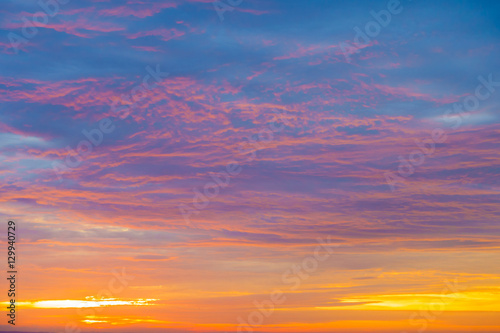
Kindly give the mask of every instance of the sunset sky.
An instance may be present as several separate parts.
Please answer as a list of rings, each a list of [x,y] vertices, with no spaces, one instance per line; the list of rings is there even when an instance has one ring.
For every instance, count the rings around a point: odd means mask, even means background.
[[[2,277],[0,332],[120,332],[441,333],[500,333],[500,112],[500,1],[364,0],[343,1],[323,0],[59,0],[0,0],[0,222],[7,266],[6,221],[16,221],[18,270],[16,327],[6,323],[7,281]]]

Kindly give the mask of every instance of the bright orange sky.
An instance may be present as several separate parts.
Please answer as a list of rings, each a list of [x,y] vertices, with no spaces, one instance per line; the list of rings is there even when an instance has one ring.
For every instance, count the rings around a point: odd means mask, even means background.
[[[22,1],[3,0],[0,4],[0,220],[17,222],[17,325],[12,327],[3,312],[0,331],[32,332],[138,332],[222,332],[443,333],[500,333],[500,159],[499,155],[500,131],[500,1],[360,0],[347,1],[249,0],[63,0]],[[1,298],[3,309],[9,304],[7,280],[3,279]],[[24,27],[38,11],[36,33]]]

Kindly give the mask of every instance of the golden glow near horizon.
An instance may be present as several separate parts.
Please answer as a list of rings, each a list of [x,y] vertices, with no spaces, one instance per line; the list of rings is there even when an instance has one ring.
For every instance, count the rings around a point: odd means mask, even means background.
[[[150,303],[159,300],[157,299],[147,299],[125,300],[120,300],[116,298],[112,298],[102,299],[98,300],[93,297],[86,297],[86,300],[48,300],[25,302],[18,302],[17,305],[21,307],[31,308],[50,309],[79,308],[94,308],[99,307],[120,306],[124,305],[135,306],[144,306],[153,305]],[[8,302],[2,302],[1,305],[8,305]]]
[[[442,311],[500,311],[500,293],[492,291],[464,292],[441,294],[405,294],[383,295],[375,295],[344,299],[341,300],[342,303],[365,303],[348,306],[352,310],[419,310],[423,307],[433,307],[438,308]],[[342,306],[316,307],[318,309],[346,309],[343,305]]]
[[[103,324],[116,325],[139,324],[137,323],[156,323],[175,324],[167,321],[158,320],[149,318],[129,318],[121,316],[121,317],[97,316],[87,316],[80,322],[90,325],[95,325],[93,324],[99,325]]]

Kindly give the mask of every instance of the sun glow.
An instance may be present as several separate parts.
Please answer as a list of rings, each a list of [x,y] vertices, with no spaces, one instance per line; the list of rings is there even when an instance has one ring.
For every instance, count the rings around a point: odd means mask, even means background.
[[[37,308],[48,309],[55,308],[59,309],[68,308],[91,308],[113,306],[121,306],[125,305],[132,306],[145,306],[152,305],[151,303],[156,301],[159,299],[147,299],[125,300],[120,300],[115,298],[99,299],[99,300],[93,297],[86,297],[86,300],[46,300],[42,301],[22,302],[17,302],[18,306],[32,308]],[[9,304],[5,302],[1,304]]]
[[[473,291],[467,292],[463,292],[443,294],[405,294],[383,295],[375,295],[344,299],[340,302],[345,303],[352,303],[355,305],[349,306],[349,309],[370,310],[418,310],[424,307],[431,307],[445,311],[498,311],[500,308],[500,293],[485,291]],[[317,307],[317,309],[345,309],[345,306],[331,306],[329,307]]]

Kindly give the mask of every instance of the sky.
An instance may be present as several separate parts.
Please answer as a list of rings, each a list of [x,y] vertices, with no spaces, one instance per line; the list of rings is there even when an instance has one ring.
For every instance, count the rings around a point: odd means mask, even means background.
[[[43,0],[1,0],[0,9],[0,218],[3,222],[2,240],[7,240],[7,220],[16,222],[17,287],[15,327],[7,322],[8,281],[3,277],[1,332],[224,332],[443,333],[500,332],[500,158],[498,154],[500,139],[500,5],[498,1],[363,0],[342,1],[254,0]]]

